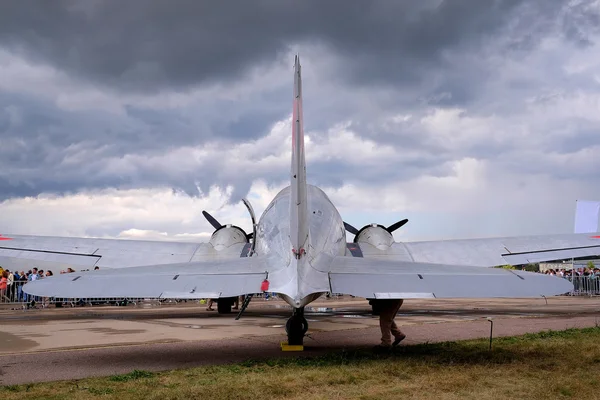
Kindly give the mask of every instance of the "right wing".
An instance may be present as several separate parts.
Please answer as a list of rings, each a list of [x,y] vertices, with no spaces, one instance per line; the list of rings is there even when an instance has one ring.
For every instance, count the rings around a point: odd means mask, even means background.
[[[544,261],[583,257],[600,255],[600,233],[588,233],[584,234],[568,234],[488,238],[411,242],[396,242],[384,250],[380,250],[366,243],[359,243],[362,256],[366,258],[374,258],[383,260],[408,261],[454,265],[468,265],[484,267],[489,267],[507,264],[519,265]]]
[[[96,266],[102,268],[118,268],[149,265],[154,264],[164,264],[211,260],[238,258],[246,255],[249,249],[249,244],[238,243],[217,252],[210,243],[201,243],[110,239],[14,235],[0,235],[0,257],[2,261],[2,265],[11,269],[28,269],[27,265],[48,269],[65,268],[70,266],[76,269],[91,269]]]
[[[563,294],[572,291],[573,287],[569,281],[555,276],[496,268],[489,268],[396,261],[389,261],[343,256],[334,258],[329,276],[331,287],[331,292],[348,294],[368,298],[484,298],[505,297],[510,298],[550,296]]]
[[[268,276],[264,268],[265,262],[259,257],[247,257],[230,260],[171,264],[91,271],[61,274],[26,283],[23,287],[25,293],[37,296],[63,298],[174,298],[189,299],[231,297],[249,293],[261,293],[261,283]]]

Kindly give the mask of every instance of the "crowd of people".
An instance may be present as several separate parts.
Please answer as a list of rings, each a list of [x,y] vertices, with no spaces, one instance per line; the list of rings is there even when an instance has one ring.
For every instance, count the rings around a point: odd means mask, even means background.
[[[45,270],[35,267],[27,271],[11,271],[0,266],[0,303],[14,303],[29,302],[33,300],[40,301],[37,297],[28,295],[23,290],[23,286],[27,283],[55,275],[51,270]],[[72,268],[68,268],[65,270],[61,270],[60,274],[77,272]],[[95,269],[99,269],[97,266]]]
[[[568,270],[563,268],[555,269],[549,269],[544,272],[544,274],[563,277],[567,278],[570,277],[582,277],[580,276],[596,278],[600,277],[600,268],[593,268],[587,267],[585,268],[577,268]]]
[[[28,301],[28,295],[22,290],[25,283],[54,275],[50,269],[46,271],[36,268],[26,271],[13,271],[0,267],[1,274],[0,283],[0,299],[10,302],[21,302]]]

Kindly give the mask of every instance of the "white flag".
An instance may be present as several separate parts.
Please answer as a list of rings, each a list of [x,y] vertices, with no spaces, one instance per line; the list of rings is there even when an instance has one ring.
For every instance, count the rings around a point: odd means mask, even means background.
[[[599,217],[600,211],[600,201],[587,201],[577,200],[576,203],[575,224],[574,233],[585,233],[598,232]]]

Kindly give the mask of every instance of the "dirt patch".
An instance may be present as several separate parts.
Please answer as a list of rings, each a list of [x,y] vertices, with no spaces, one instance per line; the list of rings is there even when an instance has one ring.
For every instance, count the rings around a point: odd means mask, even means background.
[[[17,335],[0,331],[0,353],[9,353],[29,350],[39,345],[37,342],[33,340],[23,338]]]

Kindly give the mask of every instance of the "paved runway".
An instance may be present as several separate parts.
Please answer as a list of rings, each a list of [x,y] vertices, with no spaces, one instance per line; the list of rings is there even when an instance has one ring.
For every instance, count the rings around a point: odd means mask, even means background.
[[[279,344],[285,337],[283,325],[289,314],[289,308],[281,302],[256,301],[242,318],[235,322],[232,317],[204,311],[204,306],[178,305],[123,307],[91,307],[68,309],[49,309],[25,311],[0,311],[0,385],[102,376],[142,369],[154,371],[211,364],[217,364],[262,358],[298,356],[298,353],[281,353]],[[547,306],[543,300],[493,300],[407,301],[396,319],[407,334],[407,344],[485,337],[489,335],[488,317],[494,318],[494,336],[504,336],[551,329],[593,326],[600,320],[600,301],[594,298],[550,298]],[[306,314],[310,327],[304,355],[320,354],[334,349],[367,347],[378,343],[378,318],[370,315],[366,300],[341,300],[318,300]]]

